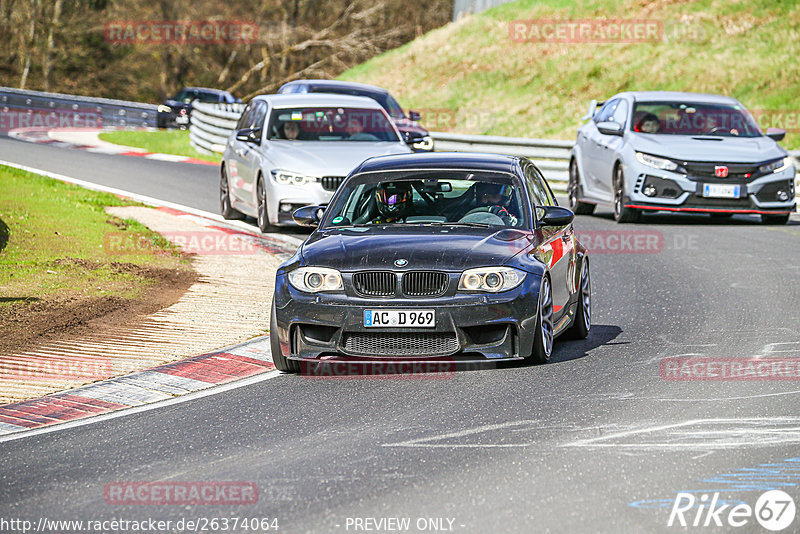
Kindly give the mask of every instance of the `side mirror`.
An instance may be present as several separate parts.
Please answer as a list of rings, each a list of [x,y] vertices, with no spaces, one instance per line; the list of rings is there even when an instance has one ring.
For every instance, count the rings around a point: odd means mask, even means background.
[[[609,121],[606,121],[597,123],[597,128],[602,134],[607,135],[612,135],[623,136],[623,126],[615,122]]]
[[[422,118],[419,112],[414,110],[409,110],[409,119],[413,121],[418,121]]]
[[[261,142],[261,131],[254,129],[247,128],[236,131],[236,140],[255,144],[260,146]]]
[[[566,208],[558,206],[538,206],[537,209],[542,209],[544,213],[540,219],[544,226],[555,226],[553,227],[565,226],[571,223],[574,219],[574,213],[570,210]]]
[[[786,134],[786,130],[779,128],[769,127],[766,131],[766,136],[772,139],[777,142],[783,140]]]
[[[308,227],[317,227],[319,224],[325,211],[325,206],[315,205],[302,207],[293,213],[293,219],[298,225]]]
[[[424,141],[424,136],[417,132],[413,132],[405,131],[401,133],[406,144],[411,145]]]

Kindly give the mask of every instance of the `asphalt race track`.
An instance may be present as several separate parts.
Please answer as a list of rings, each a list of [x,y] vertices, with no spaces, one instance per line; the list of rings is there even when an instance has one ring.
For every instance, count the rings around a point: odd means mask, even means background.
[[[762,226],[754,216],[714,221],[704,216],[647,216],[640,225],[615,225],[608,211],[576,218],[575,229],[592,241],[593,327],[588,341],[556,342],[553,362],[544,366],[514,365],[452,373],[430,379],[317,379],[286,375],[216,395],[141,413],[0,444],[0,517],[29,519],[189,519],[220,517],[277,517],[282,532],[354,532],[357,518],[411,518],[412,528],[421,519],[445,518],[442,525],[456,532],[675,532],[666,523],[678,491],[719,496],[720,501],[753,505],[766,488],[781,487],[797,500],[800,470],[787,460],[800,456],[800,382],[795,378],[728,381],[667,379],[669,356],[715,357],[720,361],[753,357],[783,361],[800,357],[800,217],[785,226]],[[0,158],[212,211],[218,209],[216,168],[98,154],[0,139]],[[121,481],[246,481],[258,485],[258,502],[239,506],[146,506],[106,504],[105,484]],[[752,518],[742,533],[760,529]]]

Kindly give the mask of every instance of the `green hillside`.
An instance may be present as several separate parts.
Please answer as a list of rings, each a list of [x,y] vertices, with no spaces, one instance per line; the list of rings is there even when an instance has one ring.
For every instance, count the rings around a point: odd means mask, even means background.
[[[454,22],[345,72],[340,78],[388,87],[404,106],[423,111],[423,124],[434,130],[447,130],[479,134],[572,139],[591,98],[604,99],[622,90],[675,90],[719,93],[735,96],[753,111],[762,127],[775,126],[790,130],[783,146],[800,149],[800,2],[777,0],[588,0],[575,3],[561,0],[521,0]],[[652,21],[659,25],[659,40],[625,43],[539,43],[514,41],[509,30],[512,20],[575,19],[632,19]]]

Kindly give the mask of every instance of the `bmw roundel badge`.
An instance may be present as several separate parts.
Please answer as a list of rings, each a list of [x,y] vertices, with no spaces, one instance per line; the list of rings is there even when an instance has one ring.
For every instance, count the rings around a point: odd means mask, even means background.
[[[408,266],[408,260],[404,259],[401,258],[394,261],[394,265],[398,267],[405,267],[407,264]]]

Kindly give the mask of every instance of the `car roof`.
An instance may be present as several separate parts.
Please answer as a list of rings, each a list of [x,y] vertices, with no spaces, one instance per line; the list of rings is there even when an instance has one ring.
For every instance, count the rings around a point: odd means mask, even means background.
[[[193,90],[213,93],[220,94],[228,94],[228,91],[212,88],[201,87],[197,87],[191,86],[192,87],[187,86],[182,89],[183,90],[188,90],[192,91]]]
[[[370,98],[360,96],[342,95],[322,93],[313,93],[311,94],[295,94],[263,95],[257,96],[252,100],[261,100],[269,102],[273,107],[280,108],[303,106],[330,106],[353,107],[375,109],[383,109],[377,102]]]
[[[468,170],[511,173],[520,158],[516,156],[512,156],[493,154],[458,152],[439,152],[435,153],[416,153],[373,157],[366,160],[360,165],[356,172],[377,172],[399,170],[441,169]]]
[[[311,85],[315,87],[325,87],[362,90],[366,92],[388,94],[388,90],[377,86],[361,83],[335,80],[315,79],[306,79],[302,80],[297,80],[286,83],[285,86],[294,85]]]
[[[720,95],[703,93],[668,91],[631,91],[618,94],[608,100],[626,95],[632,97],[635,101],[639,102],[678,101],[685,101],[697,103],[713,103],[738,104],[737,100],[731,97]]]

